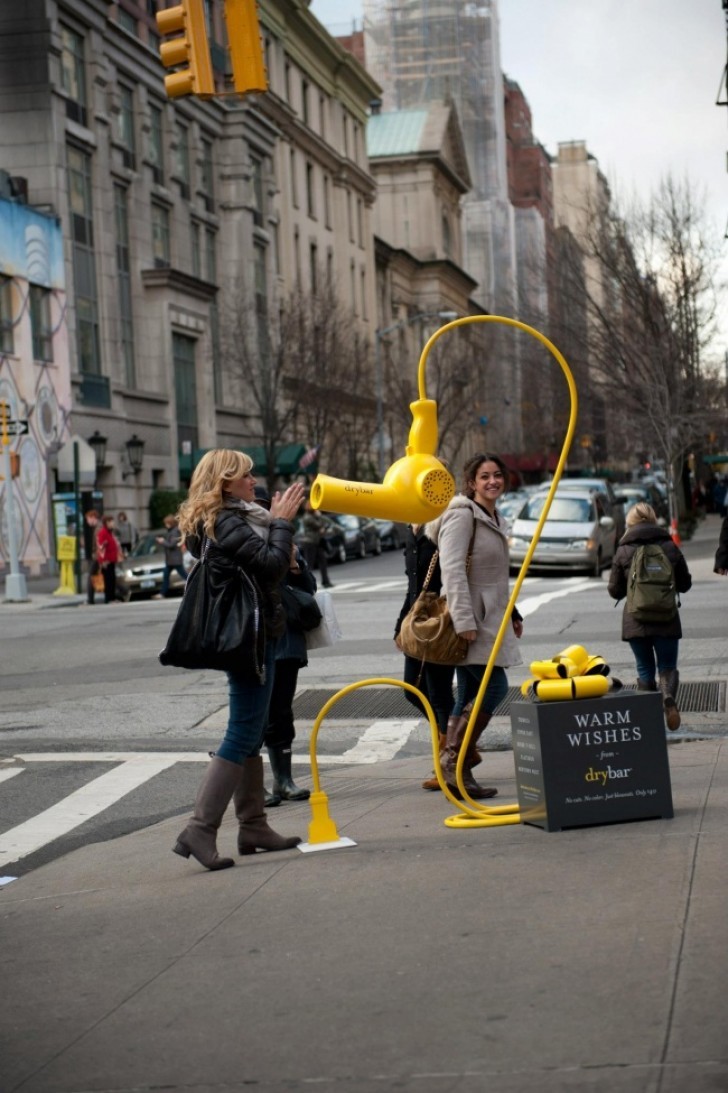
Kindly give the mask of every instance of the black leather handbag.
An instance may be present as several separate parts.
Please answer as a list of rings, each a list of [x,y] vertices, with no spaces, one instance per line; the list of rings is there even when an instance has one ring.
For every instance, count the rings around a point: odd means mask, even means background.
[[[305,633],[315,629],[320,625],[322,618],[322,613],[314,595],[300,588],[284,583],[281,587],[281,597],[287,620],[288,627]]]
[[[240,567],[210,556],[207,538],[200,558],[189,574],[180,606],[164,649],[158,654],[162,665],[194,669],[209,669],[234,672],[263,683],[264,679],[265,628],[262,615],[260,594],[254,579]]]

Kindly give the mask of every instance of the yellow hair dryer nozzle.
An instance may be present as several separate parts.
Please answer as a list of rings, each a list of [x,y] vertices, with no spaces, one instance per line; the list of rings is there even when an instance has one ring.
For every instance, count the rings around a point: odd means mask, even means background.
[[[533,675],[540,679],[564,679],[578,674],[578,668],[576,664],[568,658],[562,658],[559,660],[535,661],[530,664],[530,670]]]
[[[597,697],[606,694],[610,689],[610,682],[604,675],[595,675],[593,676],[581,676],[564,679],[547,679],[534,681],[533,690],[539,700],[544,701],[559,701],[577,698]]]
[[[414,417],[405,456],[394,463],[386,473],[382,484],[347,481],[318,474],[312,485],[310,499],[313,508],[377,518],[391,519],[411,523],[424,523],[439,516],[454,496],[455,484],[451,474],[433,454],[437,445],[437,428],[436,403],[432,400],[421,399],[409,405]]]
[[[570,661],[578,667],[579,671],[583,671],[586,667],[589,657],[587,650],[583,647],[578,645],[573,645],[568,647],[553,657],[553,660],[557,662],[566,661]]]

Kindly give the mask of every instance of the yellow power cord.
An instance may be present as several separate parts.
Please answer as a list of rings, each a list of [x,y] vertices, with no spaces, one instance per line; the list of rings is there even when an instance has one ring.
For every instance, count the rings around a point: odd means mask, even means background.
[[[348,685],[335,694],[322,708],[317,717],[312,732],[310,746],[311,765],[314,788],[310,798],[312,819],[309,829],[309,843],[335,842],[338,837],[335,826],[328,816],[326,795],[321,791],[316,754],[316,742],[320,725],[328,712],[345,695],[364,686],[385,685],[397,686],[417,695],[426,711],[431,730],[434,767],[442,792],[461,812],[444,820],[445,825],[454,828],[493,827],[521,823],[519,805],[486,806],[475,801],[468,795],[463,783],[464,760],[473,734],[476,720],[508,626],[512,625],[512,613],[544,526],[569,453],[576,426],[578,403],[575,381],[566,360],[553,343],[537,330],[517,320],[500,316],[478,315],[457,319],[440,328],[429,338],[422,351],[418,368],[418,382],[419,398],[426,399],[425,368],[429,353],[441,336],[459,327],[481,322],[499,323],[521,330],[534,337],[555,357],[566,378],[570,397],[569,423],[551,485],[530,545],[520,569],[493,645],[479,689],[474,702],[456,765],[456,781],[462,800],[458,799],[449,789],[443,777],[439,759],[439,739],[437,723],[431,706],[424,694],[410,684],[390,678],[373,678]]]

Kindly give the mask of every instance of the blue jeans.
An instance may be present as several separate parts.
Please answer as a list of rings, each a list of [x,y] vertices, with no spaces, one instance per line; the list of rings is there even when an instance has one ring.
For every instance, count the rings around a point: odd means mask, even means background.
[[[462,708],[475,699],[485,672],[485,664],[462,665],[457,667],[458,681],[458,692],[456,706],[457,713],[462,712]],[[481,712],[492,715],[497,707],[506,696],[508,689],[508,682],[505,670],[501,667],[495,666],[488,684],[481,707]]]
[[[675,670],[677,666],[679,638],[674,637],[643,637],[629,639],[629,643],[636,661],[638,679],[643,683],[651,685],[655,683],[655,676],[656,666],[659,673]]]
[[[178,565],[165,565],[162,582],[161,591],[161,595],[166,598],[169,594],[170,579],[173,572],[176,571],[185,582],[187,578],[187,574],[182,564]]]
[[[260,752],[268,722],[268,711],[274,679],[276,640],[266,642],[265,655],[265,682],[260,684],[233,673],[227,673],[229,689],[229,715],[228,724],[222,743],[216,752],[217,756],[234,763],[242,764],[245,759],[257,756]]]

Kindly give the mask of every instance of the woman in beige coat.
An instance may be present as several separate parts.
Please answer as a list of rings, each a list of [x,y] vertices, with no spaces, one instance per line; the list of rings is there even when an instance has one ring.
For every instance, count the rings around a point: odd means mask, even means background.
[[[508,526],[497,510],[497,502],[505,491],[508,478],[507,468],[500,458],[492,454],[477,453],[464,466],[464,493],[456,496],[440,518],[428,527],[428,535],[438,546],[443,588],[456,632],[469,642],[468,654],[457,672],[464,677],[466,705],[461,716],[449,724],[445,748],[440,757],[444,777],[450,789],[456,792],[456,764],[472,708],[509,599],[509,571]],[[482,702],[463,768],[463,783],[470,797],[481,799],[496,796],[497,789],[478,785],[471,772],[477,758],[475,747],[480,736],[508,689],[505,667],[522,663],[517,641],[522,635],[522,617],[514,610],[511,627],[507,630]]]

